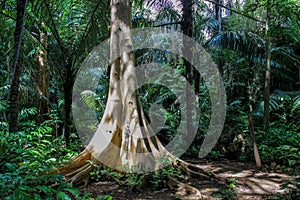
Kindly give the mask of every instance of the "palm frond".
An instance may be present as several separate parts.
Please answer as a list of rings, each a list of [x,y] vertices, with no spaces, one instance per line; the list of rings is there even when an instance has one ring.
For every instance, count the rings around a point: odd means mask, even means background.
[[[181,21],[182,7],[181,1],[179,0],[174,1],[170,0],[164,0],[160,1],[156,0],[147,0],[144,2],[144,6],[152,11],[152,15],[155,16],[155,20],[156,22],[155,26],[166,24],[170,23],[179,22]]]
[[[271,49],[271,52],[273,56],[274,61],[275,60],[277,60],[277,62],[284,62],[289,65],[296,66],[294,67],[299,67],[300,65],[300,56],[296,55],[293,49],[293,48],[287,46],[284,46],[280,47],[275,47]],[[286,59],[281,59],[284,57]]]
[[[300,93],[299,91],[297,95],[295,95],[295,97],[293,99],[293,104],[292,111],[293,113],[298,112],[300,115]]]
[[[214,49],[222,49],[220,50],[228,49],[234,51],[240,55],[250,60],[254,63],[262,65],[266,63],[266,43],[264,39],[258,35],[250,32],[238,31],[239,32],[231,31],[222,32],[211,38],[205,43],[204,47]],[[271,66],[276,69],[284,69],[288,66],[289,67],[299,67],[300,63],[300,57],[294,53],[293,48],[286,46],[278,47],[271,45],[271,51],[272,55],[271,62]],[[284,57],[286,59],[281,59]]]
[[[242,31],[237,32],[231,31],[226,31],[228,32],[223,32],[219,33],[215,36],[209,39],[204,46],[208,48],[225,49],[229,49],[234,51],[245,57],[246,57],[252,60],[260,60],[264,59],[265,51],[265,41],[259,36],[255,34],[250,32],[246,33]]]

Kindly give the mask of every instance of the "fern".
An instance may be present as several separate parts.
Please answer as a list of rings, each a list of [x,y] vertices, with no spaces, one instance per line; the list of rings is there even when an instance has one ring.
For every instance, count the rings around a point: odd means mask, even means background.
[[[33,107],[34,108],[23,108],[20,112],[18,117],[19,121],[23,121],[28,120],[32,117],[35,117],[38,112],[37,108]]]
[[[280,90],[275,90],[270,96],[270,107],[271,115],[276,118],[274,119],[280,118],[277,120],[284,120],[284,123],[288,123],[289,125],[298,127],[299,129],[300,121],[299,122],[300,114],[300,91],[294,91],[288,92]],[[259,108],[257,112],[261,117],[262,115],[264,102],[262,101]]]
[[[300,112],[300,91],[299,94],[294,97],[293,102],[292,112]]]
[[[82,91],[81,96],[86,105],[90,108],[97,111],[102,111],[100,110],[104,108],[104,105],[102,105],[96,100],[98,100],[97,95],[95,92],[88,90],[87,90],[83,92]]]

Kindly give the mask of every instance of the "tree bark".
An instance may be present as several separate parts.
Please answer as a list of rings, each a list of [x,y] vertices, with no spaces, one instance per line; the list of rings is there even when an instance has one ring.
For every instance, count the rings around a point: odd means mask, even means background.
[[[269,27],[268,20],[269,22],[269,8],[267,8],[267,13],[266,32],[266,61],[267,59],[266,66],[265,82],[264,95],[264,130],[267,135],[269,132],[269,128],[270,116],[269,109],[270,91],[271,72],[271,64],[270,66],[271,59],[270,40],[268,31]]]
[[[9,128],[9,132],[14,132],[18,131],[18,114],[19,94],[19,90],[21,71],[21,65],[22,67],[20,56],[21,47],[22,33],[24,25],[25,13],[26,15],[27,0],[17,0],[17,12],[16,25],[14,35],[14,47],[13,66],[13,70],[14,70],[11,87],[10,96],[10,117]]]
[[[219,25],[219,30],[217,31],[221,32],[222,28],[222,8],[218,5],[223,5],[223,4],[222,0],[216,0],[215,9],[215,19],[218,21]]]
[[[66,144],[66,146],[69,146],[70,140],[71,129],[72,121],[71,117],[72,107],[72,100],[73,90],[74,80],[72,72],[72,60],[71,58],[67,58],[65,68],[66,80],[65,78],[63,86],[64,88],[64,101],[65,99],[64,106],[64,129],[64,133]]]
[[[42,123],[45,119],[45,115],[49,112],[49,108],[48,103],[46,99],[48,99],[48,86],[47,67],[47,45],[48,41],[47,38],[47,34],[42,30],[40,30],[40,44],[41,42],[40,48],[38,54],[38,92],[40,97],[39,102],[39,107],[38,105],[39,111],[38,119],[39,123]],[[43,21],[42,24],[44,24]]]
[[[74,175],[74,169],[79,169],[86,165],[85,159],[96,160],[94,161],[117,170],[123,168],[131,170],[138,170],[143,171],[150,168],[158,169],[158,165],[155,160],[160,160],[164,149],[158,139],[152,131],[147,125],[145,117],[136,97],[136,77],[134,59],[134,54],[129,31],[131,26],[131,2],[128,0],[111,0],[111,26],[110,49],[110,76],[108,98],[105,111],[101,121],[95,134],[84,152],[74,159],[69,166],[60,170],[61,173]],[[82,170],[79,174],[87,173]],[[78,175],[73,178],[78,180]],[[92,170],[88,166],[87,171]]]
[[[249,125],[250,135],[253,146],[254,152],[254,156],[256,164],[256,167],[259,169],[261,169],[262,166],[260,156],[257,145],[255,136],[253,123],[252,118],[252,109],[250,106],[250,111],[248,115],[248,119]]]
[[[192,51],[189,42],[185,41],[182,50],[184,59],[185,70],[186,84],[186,116],[187,114],[186,120],[187,118],[186,129],[187,135],[190,133],[193,126],[192,111],[192,86],[193,82],[192,67],[191,63],[186,60],[192,60]],[[182,0],[182,4],[183,8],[182,10],[183,16],[181,29],[183,33],[184,34],[190,38],[192,38],[192,22],[193,24],[192,17],[193,10],[192,7],[192,3],[194,3],[190,0]]]

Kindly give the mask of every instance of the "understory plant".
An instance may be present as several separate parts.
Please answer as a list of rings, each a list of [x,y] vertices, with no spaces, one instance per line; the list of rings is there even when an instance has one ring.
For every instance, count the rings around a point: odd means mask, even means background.
[[[64,200],[72,197],[79,197],[80,192],[77,188],[73,188],[67,183],[63,182],[63,176],[58,174],[52,176],[49,172],[60,163],[69,158],[73,154],[70,151],[63,156],[61,150],[64,143],[60,137],[56,138],[53,137],[53,129],[47,125],[43,126],[37,125],[35,121],[29,120],[30,116],[36,113],[34,109],[29,109],[21,112],[20,116],[25,118],[20,118],[20,122],[21,128],[19,132],[14,133],[10,133],[5,129],[0,131],[0,199],[54,199],[52,198]]]

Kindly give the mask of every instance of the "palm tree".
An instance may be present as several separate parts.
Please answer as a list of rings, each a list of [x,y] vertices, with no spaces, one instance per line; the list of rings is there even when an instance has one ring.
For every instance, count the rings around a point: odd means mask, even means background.
[[[98,41],[105,39],[108,35],[108,12],[105,8],[109,5],[107,1],[97,1],[91,0],[84,3],[77,1],[56,1],[54,4],[46,0],[32,2],[32,12],[31,21],[33,22],[28,29],[32,32],[36,32],[36,26],[41,30],[45,29],[52,33],[52,34],[48,36],[47,44],[41,44],[48,57],[48,66],[56,76],[55,80],[58,84],[58,88],[63,88],[63,112],[61,113],[63,116],[63,124],[59,127],[60,133],[63,133],[65,137],[67,146],[69,144],[72,124],[71,108],[72,102],[72,91],[76,75],[81,63],[91,48],[97,45]],[[37,15],[40,20],[36,20]],[[64,10],[68,10],[68,12],[64,12]]]

